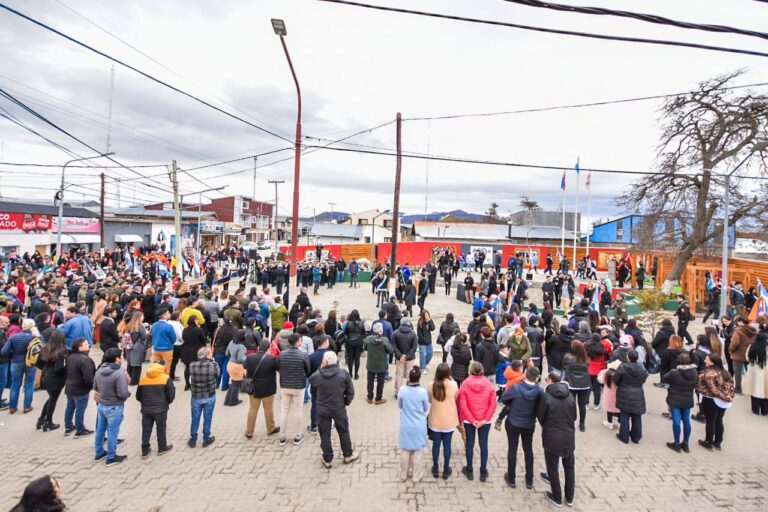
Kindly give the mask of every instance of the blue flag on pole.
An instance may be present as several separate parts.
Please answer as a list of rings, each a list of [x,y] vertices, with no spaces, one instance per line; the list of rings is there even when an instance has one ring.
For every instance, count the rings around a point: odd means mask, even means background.
[[[580,157],[577,157],[577,161],[575,165],[575,171],[578,173],[576,174],[580,174]]]
[[[560,186],[561,190],[565,190],[566,184],[566,174],[564,170],[563,175],[561,180],[561,184]]]

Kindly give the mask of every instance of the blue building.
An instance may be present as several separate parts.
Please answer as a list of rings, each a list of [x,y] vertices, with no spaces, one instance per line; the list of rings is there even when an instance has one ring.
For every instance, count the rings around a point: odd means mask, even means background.
[[[599,245],[603,244],[632,245],[641,243],[641,235],[648,221],[648,217],[641,215],[628,215],[594,226],[589,240],[591,244]],[[653,228],[653,239],[660,243],[672,246],[680,244],[680,239],[675,234],[679,229],[679,220],[669,217],[656,219]],[[729,229],[729,247],[733,248],[735,244],[735,226],[731,225]],[[710,241],[710,245],[720,245],[720,238],[716,236],[715,240]],[[715,227],[720,225],[720,221],[715,220]]]

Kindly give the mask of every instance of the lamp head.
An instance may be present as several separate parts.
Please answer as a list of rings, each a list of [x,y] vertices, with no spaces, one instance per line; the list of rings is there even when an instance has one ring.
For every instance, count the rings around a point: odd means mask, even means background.
[[[287,36],[287,31],[284,20],[279,19],[271,19],[271,23],[274,31],[276,35],[281,36]]]

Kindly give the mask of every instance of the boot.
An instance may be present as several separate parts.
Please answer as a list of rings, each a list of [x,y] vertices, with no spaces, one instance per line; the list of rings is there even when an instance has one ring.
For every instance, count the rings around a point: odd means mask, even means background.
[[[44,433],[45,432],[51,431],[60,428],[60,424],[56,424],[52,422],[47,422],[43,425],[42,429]]]

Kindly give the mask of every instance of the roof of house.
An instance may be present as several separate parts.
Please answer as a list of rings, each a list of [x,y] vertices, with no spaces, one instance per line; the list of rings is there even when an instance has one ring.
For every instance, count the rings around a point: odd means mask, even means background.
[[[14,213],[48,215],[57,216],[59,210],[57,206],[41,204],[16,202],[12,201],[0,201],[0,211],[5,212]],[[96,216],[93,211],[84,208],[74,207],[70,207],[65,204],[63,211],[65,217],[81,217],[92,218]]]
[[[504,224],[458,223],[426,222],[414,222],[415,235],[427,238],[459,239],[476,240],[507,240],[510,236],[514,239],[523,239],[528,238],[529,240],[554,239],[561,238],[562,234],[561,228],[542,226],[511,226]],[[566,239],[573,238],[573,232],[566,229],[565,234]],[[438,235],[438,228],[441,233]]]
[[[105,207],[105,217],[110,218],[131,217],[165,219],[174,219],[175,215],[174,210],[154,210],[141,207],[127,207],[123,208],[109,207]],[[213,212],[202,210],[201,212],[188,210],[181,210],[181,219],[198,220],[198,212],[201,219],[206,220],[215,220],[217,215]],[[89,216],[93,216],[98,213],[98,209]]]

